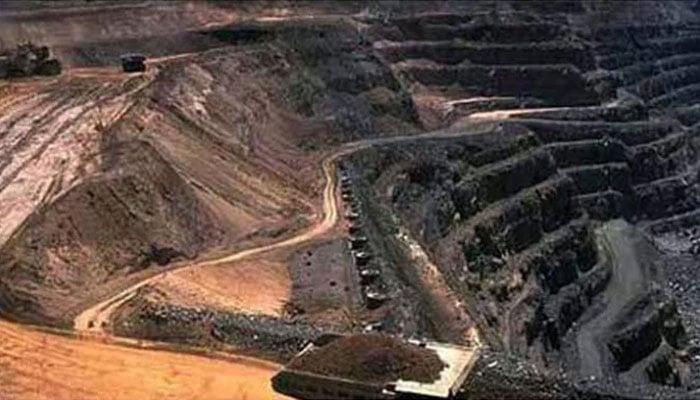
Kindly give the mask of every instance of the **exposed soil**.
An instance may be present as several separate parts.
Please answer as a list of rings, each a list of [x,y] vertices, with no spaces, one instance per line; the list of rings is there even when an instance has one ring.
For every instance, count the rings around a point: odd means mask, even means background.
[[[354,335],[339,338],[294,360],[288,367],[305,371],[349,379],[379,383],[393,382],[399,379],[429,383],[438,379],[441,371],[445,366],[436,353],[432,350],[407,343],[391,336],[373,335]]]
[[[280,260],[268,255],[264,258],[255,258],[213,266],[191,266],[167,274],[164,278],[154,282],[152,286],[159,295],[156,301],[186,307],[210,307],[225,311],[255,313],[273,316],[281,316],[285,311],[285,305],[291,301],[292,288],[288,270],[283,258]],[[265,290],[261,290],[258,282],[265,282]]]
[[[371,55],[369,46],[358,43],[356,30],[348,22],[317,28],[301,21],[299,27],[283,21],[262,30],[280,31],[279,40],[236,46],[155,66],[144,76],[107,75],[109,84],[103,82],[104,76],[75,77],[69,74],[53,84],[35,87],[40,95],[10,103],[1,122],[11,133],[7,150],[13,152],[3,173],[7,181],[0,196],[13,211],[4,215],[1,231],[3,267],[8,272],[3,279],[3,314],[39,323],[64,324],[90,299],[101,297],[128,281],[134,273],[191,259],[215,257],[251,244],[264,244],[293,235],[316,219],[321,187],[317,164],[327,143],[346,140],[353,135],[375,135],[386,115],[410,116],[410,100],[393,93],[400,91],[396,79]],[[318,48],[328,61],[321,64],[307,56]],[[32,286],[33,274],[46,281],[46,285]],[[68,265],[88,265],[77,272],[72,273]],[[309,88],[314,89],[309,98],[298,97]],[[43,119],[33,122],[42,109],[48,114]],[[291,51],[290,46],[305,50],[301,55]],[[345,104],[331,107],[330,103],[339,99]],[[386,97],[369,95],[373,92],[389,93]],[[116,218],[117,224],[107,223],[106,218]],[[361,114],[353,109],[362,104]],[[329,36],[318,39],[321,31]]]
[[[680,398],[697,394],[698,355],[697,292],[688,287],[697,261],[700,147],[700,80],[697,7],[684,1],[649,2],[643,7],[624,2],[441,2],[323,4],[175,2],[148,7],[142,2],[53,5],[50,11],[17,2],[0,5],[0,49],[25,38],[48,44],[69,68],[62,77],[0,84],[0,229],[0,315],[17,320],[59,326],[70,324],[77,314],[81,329],[232,350],[284,361],[325,330],[357,331],[367,329],[490,346],[464,391],[477,398]],[[365,354],[326,345],[331,357],[318,360],[319,372],[385,381],[407,374],[414,379],[434,379],[442,366],[429,356],[378,336],[349,345],[367,350]],[[124,76],[115,66],[116,56],[134,50],[150,56],[148,73]],[[353,179],[351,202],[335,203],[334,161],[354,151],[342,164]],[[334,225],[347,210],[355,214],[364,240],[350,255],[347,227]],[[452,127],[453,131],[419,135],[420,129]],[[645,236],[655,237],[658,251],[652,250]]]
[[[351,329],[356,322],[358,310],[362,308],[362,298],[359,278],[351,256],[347,248],[347,244],[342,238],[309,247],[305,247],[298,250],[287,260],[292,282],[292,295],[287,306],[289,312],[304,320],[327,326],[335,325],[340,329]]]
[[[2,369],[0,376],[0,397],[7,399],[45,399],[108,398],[117,400],[178,398],[201,399],[258,399],[263,400],[288,398],[273,392],[269,379],[282,367],[274,363],[240,357],[236,359],[214,359],[191,354],[179,354],[174,352],[132,348],[121,345],[100,343],[100,340],[82,339],[47,333],[0,321],[0,333],[3,339],[0,343],[0,365]]]

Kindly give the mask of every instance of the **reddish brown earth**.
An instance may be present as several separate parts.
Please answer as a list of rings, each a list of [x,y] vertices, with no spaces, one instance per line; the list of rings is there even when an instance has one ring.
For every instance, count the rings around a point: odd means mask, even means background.
[[[113,344],[101,343],[97,340],[72,338],[43,332],[0,321],[0,333],[3,339],[0,343],[0,397],[4,399],[74,399],[78,398],[123,399],[196,399],[267,400],[287,398],[272,391],[269,380],[280,367],[273,363],[242,357],[216,359],[189,354],[180,354],[168,351],[143,349]]]
[[[580,33],[582,16],[614,26],[592,2],[479,3],[467,14],[457,6],[441,14],[413,14],[415,4],[376,8],[374,3],[314,7],[314,3],[267,2],[218,4],[214,2],[122,3],[59,3],[6,3],[0,4],[0,49],[28,38],[49,45],[67,68],[61,77],[0,82],[0,315],[18,321],[91,331],[87,340],[46,334],[2,322],[0,328],[10,339],[0,346],[0,398],[80,397],[269,398],[267,379],[278,367],[238,359],[226,366],[209,359],[132,348],[143,343],[109,336],[115,332],[142,337],[175,339],[162,331],[193,333],[191,343],[274,357],[293,354],[326,327],[353,332],[367,329],[480,343],[480,337],[505,353],[518,353],[544,370],[572,372],[573,379],[610,378],[610,388],[628,382],[683,385],[690,350],[674,305],[651,292],[637,308],[633,292],[609,304],[599,299],[616,293],[608,281],[611,264],[598,262],[592,219],[621,217],[623,207],[657,227],[695,221],[697,107],[679,108],[676,123],[661,127],[656,114],[674,118],[677,107],[697,98],[699,70],[694,67],[697,25],[644,28],[622,24],[619,31]],[[369,339],[354,336],[331,343],[301,359],[299,369],[378,382],[402,378],[430,382],[444,367],[436,355],[381,335]],[[336,224],[345,210],[337,200],[335,160],[360,148],[368,150],[344,161],[372,258],[368,265],[382,277],[358,287],[359,267],[347,248],[347,228]],[[118,55],[131,51],[149,54],[147,74],[124,75],[117,66]],[[369,139],[393,134],[413,140],[420,129],[456,128],[453,139],[436,131],[409,145]],[[675,24],[678,7],[658,4],[649,11]],[[623,99],[600,105],[629,91],[644,110],[623,110]],[[487,134],[475,134],[477,124],[499,125]],[[113,317],[130,325],[130,330],[113,330]],[[128,385],[139,377],[148,383],[142,389]],[[364,11],[351,20],[338,14]],[[488,361],[481,370],[505,364]],[[666,287],[661,279],[648,287]],[[112,344],[130,344],[128,352]],[[520,364],[513,374],[524,378]]]
[[[299,151],[298,140],[319,129],[285,110],[279,88],[290,67],[283,58],[273,58],[270,49],[230,48],[211,54],[173,55],[149,62],[150,71],[142,75],[123,75],[116,67],[68,69],[62,77],[0,83],[0,154],[0,227],[0,254],[3,277],[0,283],[0,314],[43,324],[65,325],[73,314],[116,289],[193,258],[214,258],[237,249],[280,240],[317,220],[321,196],[320,155]],[[3,322],[1,398],[278,398],[268,386],[277,366],[251,363],[226,363],[199,357],[115,347],[34,332]],[[107,14],[104,9],[86,10],[81,1],[77,10],[1,12],[2,46],[30,38],[51,45],[67,66],[81,65],[90,59],[75,56],[74,48],[84,41],[115,41],[138,38],[158,46],[158,40],[145,37],[230,23],[246,11],[216,7],[204,2],[164,3],[152,9],[137,5],[116,6]],[[185,270],[170,281],[179,301],[276,314],[290,294],[285,264],[271,260],[247,261],[214,267],[208,272]],[[256,16],[293,15],[283,7]]]
[[[391,336],[373,335],[354,335],[339,338],[326,345],[314,350],[290,363],[287,367],[315,373],[363,381],[382,383],[395,381],[399,379],[430,383],[438,379],[441,371],[445,366],[436,353],[432,350],[407,343]]]
[[[322,215],[322,203],[334,192],[323,193],[322,161],[330,118],[301,115],[286,103],[287,81],[303,67],[278,42],[235,46],[194,32],[253,17],[277,21],[306,17],[314,7],[283,2],[221,7],[205,2],[175,2],[148,7],[142,3],[68,2],[40,10],[21,2],[0,7],[0,48],[27,39],[49,45],[66,68],[62,77],[0,82],[0,153],[0,208],[7,211],[0,215],[0,315],[25,322],[62,326],[72,323],[73,316],[124,289],[158,275],[157,302],[278,316],[292,294],[285,254],[256,259],[227,259],[232,254],[248,254],[243,250],[298,237],[300,243],[332,228],[337,216]],[[2,363],[7,372],[0,398],[51,397],[43,378],[65,382],[65,389],[54,396],[126,398],[160,396],[179,398],[271,398],[266,380],[276,368],[261,371],[242,366],[240,372],[219,368],[242,388],[224,393],[215,378],[199,380],[213,371],[203,366],[201,375],[185,380],[158,371],[169,359],[136,349],[122,360],[107,348],[41,333],[41,341],[51,348],[67,349],[67,365],[57,365],[57,355],[48,351],[13,353],[31,333],[8,323],[7,330],[17,337],[17,343],[9,342],[12,361]],[[100,383],[78,387],[79,376],[110,374],[113,368],[128,368],[127,374],[142,375],[151,367],[153,385],[138,393],[129,384],[134,378],[117,374],[104,384],[113,386],[111,393]],[[125,75],[118,69],[115,54],[140,50],[152,55],[147,74]],[[45,377],[26,375],[33,362],[54,365]],[[162,271],[189,265],[194,267],[163,275]],[[192,356],[192,365],[208,361]]]
[[[292,288],[288,270],[284,260],[266,255],[265,256],[212,266],[193,266],[169,273],[153,284],[153,288],[160,295],[150,301],[165,302],[186,307],[213,307],[225,311],[257,313],[275,316],[283,315],[284,307],[291,297]],[[261,291],[260,282],[265,282],[265,289]]]
[[[199,61],[176,62],[160,73],[154,71],[143,77],[123,77],[106,82],[102,79],[63,77],[53,84],[38,86],[39,95],[10,105],[0,121],[17,139],[6,151],[12,151],[0,199],[12,212],[2,215],[3,267],[8,271],[3,282],[13,281],[10,302],[38,298],[39,308],[28,305],[20,315],[31,320],[41,315],[59,323],[75,303],[101,284],[153,266],[196,257],[202,253],[268,241],[307,224],[315,217],[312,213],[319,178],[313,158],[295,150],[297,137],[305,129],[270,103],[270,71],[276,67],[265,53],[233,53],[224,58],[202,57]],[[39,268],[48,285],[28,290],[22,287]],[[212,84],[224,82],[238,89],[230,93]],[[80,292],[66,300],[65,295],[80,287]],[[41,294],[52,288],[63,287],[54,294]],[[29,123],[45,109],[45,118]],[[71,270],[70,265],[81,265],[80,270]]]

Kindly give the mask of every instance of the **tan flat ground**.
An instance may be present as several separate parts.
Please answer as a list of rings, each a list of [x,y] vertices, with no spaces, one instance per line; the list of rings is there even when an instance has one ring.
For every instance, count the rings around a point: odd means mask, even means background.
[[[287,398],[274,393],[270,385],[270,379],[281,367],[272,363],[244,358],[237,362],[212,359],[200,356],[163,351],[138,349],[71,338],[36,331],[0,320],[0,398],[5,399],[96,399],[207,399],[258,400]]]
[[[163,295],[168,303],[189,307],[211,307],[231,311],[239,311],[279,316],[285,303],[291,298],[291,281],[285,262],[272,259],[250,259],[221,265],[199,266],[188,267],[168,274],[153,284],[159,293]]]
[[[509,109],[486,111],[473,113],[464,118],[462,124],[468,124],[475,121],[480,121],[501,120],[510,118],[512,116],[516,116],[520,114],[525,114],[539,112],[543,112],[567,109],[570,107],[535,107],[533,108],[527,108]],[[459,122],[455,126],[461,126]]]

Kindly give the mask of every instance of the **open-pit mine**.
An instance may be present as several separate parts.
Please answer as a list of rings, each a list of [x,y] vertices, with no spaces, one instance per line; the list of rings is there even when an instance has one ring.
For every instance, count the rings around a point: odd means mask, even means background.
[[[700,2],[695,0],[251,1],[5,1],[0,2],[0,399],[479,399],[700,399]]]

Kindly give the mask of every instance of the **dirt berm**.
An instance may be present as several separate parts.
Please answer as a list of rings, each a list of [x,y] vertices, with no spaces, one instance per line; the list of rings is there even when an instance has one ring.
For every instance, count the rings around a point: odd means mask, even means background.
[[[440,372],[445,366],[435,351],[405,342],[395,337],[382,335],[354,335],[339,338],[324,346],[313,350],[290,363],[288,368],[301,370],[326,375],[349,379],[379,383],[393,382],[400,379],[428,383],[433,382],[439,378]]]

